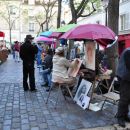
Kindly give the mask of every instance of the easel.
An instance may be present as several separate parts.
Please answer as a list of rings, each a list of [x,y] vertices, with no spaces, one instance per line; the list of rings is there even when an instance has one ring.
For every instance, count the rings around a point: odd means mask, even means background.
[[[106,82],[106,87],[105,88],[109,89],[109,85],[107,80],[111,78],[110,75],[104,75],[102,74],[97,76],[96,75],[95,79],[92,84],[92,89],[90,97],[90,100],[88,108],[89,109],[91,101],[92,101],[94,93],[95,88],[99,86],[98,85],[102,83],[103,80],[107,81]],[[98,84],[95,83],[98,81]],[[105,86],[105,85],[104,84],[104,86]]]

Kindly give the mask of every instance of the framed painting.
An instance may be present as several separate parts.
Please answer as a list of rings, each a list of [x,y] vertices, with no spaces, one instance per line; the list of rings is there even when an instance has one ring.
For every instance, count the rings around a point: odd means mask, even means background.
[[[92,85],[92,83],[86,80],[82,79],[82,80],[79,86],[75,96],[74,99],[76,102],[81,98],[81,95],[87,96],[88,93]]]

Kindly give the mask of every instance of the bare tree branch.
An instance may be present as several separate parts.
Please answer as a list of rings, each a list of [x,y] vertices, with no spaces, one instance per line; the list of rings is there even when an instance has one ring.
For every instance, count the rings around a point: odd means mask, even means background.
[[[77,13],[77,17],[80,17],[84,10],[88,2],[89,1],[85,1],[81,8]]]
[[[80,17],[87,17],[94,13],[96,10],[94,6],[94,2],[92,2],[92,5],[93,9],[89,14],[83,15],[81,13]]]

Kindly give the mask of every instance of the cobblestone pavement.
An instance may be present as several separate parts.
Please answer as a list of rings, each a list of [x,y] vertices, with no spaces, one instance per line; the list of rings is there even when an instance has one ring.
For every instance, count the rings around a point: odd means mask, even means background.
[[[88,110],[83,110],[78,106],[72,102],[73,101],[68,99],[66,102],[61,94],[59,99],[57,108],[55,109],[54,107],[56,94],[57,92],[55,88],[53,91],[51,97],[48,103],[49,104],[45,104],[46,98],[48,93],[46,92],[44,88],[40,86],[40,78],[38,70],[36,69],[36,83],[38,91],[38,92],[33,93],[29,91],[28,92],[24,92],[22,86],[22,63],[15,63],[12,58],[12,57],[9,56],[8,60],[0,66],[0,130],[73,130],[91,128],[97,127],[108,126],[116,123],[116,121],[114,117],[114,113],[116,112],[116,108],[110,105],[109,107],[102,111],[95,112]]]

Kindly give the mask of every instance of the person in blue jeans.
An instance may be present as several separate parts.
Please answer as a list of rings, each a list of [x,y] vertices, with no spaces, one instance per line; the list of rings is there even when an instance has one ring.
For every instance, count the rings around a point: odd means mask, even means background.
[[[41,43],[37,43],[38,50],[37,57],[37,66],[39,67],[42,63],[42,57],[41,59],[42,50],[43,50],[41,46]]]
[[[43,78],[44,82],[45,83],[41,85],[44,86],[48,86],[47,89],[48,92],[51,86],[51,78],[52,76],[51,75],[53,63],[52,65],[53,52],[52,49],[48,49],[47,54],[44,59],[44,64],[43,62],[44,66],[44,69],[42,73]]]

